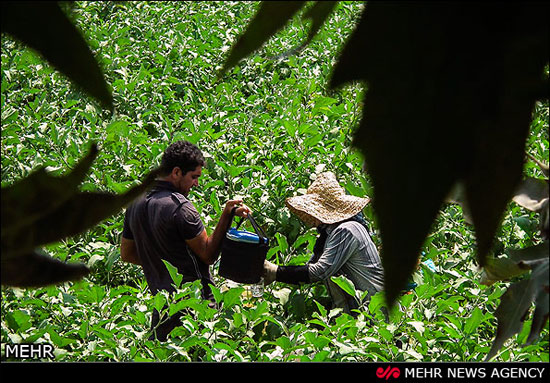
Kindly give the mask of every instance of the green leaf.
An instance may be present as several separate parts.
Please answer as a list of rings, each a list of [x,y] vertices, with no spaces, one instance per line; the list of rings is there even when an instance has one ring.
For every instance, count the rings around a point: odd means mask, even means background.
[[[223,294],[221,292],[219,288],[211,284],[209,284],[209,286],[211,290],[215,300],[218,304],[222,303],[223,298]]]
[[[114,109],[112,96],[99,67],[90,49],[79,32],[55,2],[37,2],[23,1],[11,2],[2,2],[1,9],[1,27],[2,33],[7,33],[38,52],[56,68],[110,110]]]
[[[314,301],[314,302],[316,305],[319,311],[320,315],[322,318],[326,318],[327,316],[327,310],[324,308],[325,307],[315,300]]]
[[[76,342],[76,340],[72,338],[63,337],[59,335],[53,327],[52,327],[48,329],[48,333],[50,336],[50,338],[56,347],[62,348],[68,345],[69,344]]]
[[[31,317],[25,312],[21,310],[17,310],[10,313],[10,312],[6,313],[6,321],[9,327],[14,331],[21,333],[25,332],[29,328],[31,327]]]
[[[176,288],[180,288],[183,279],[183,275],[180,274],[177,268],[167,261],[166,260],[162,260],[166,267],[169,273],[174,285]]]
[[[235,287],[237,288],[231,288],[223,293],[223,299],[224,307],[227,308],[233,307],[235,305],[240,302],[241,298],[241,294],[244,292],[244,288],[240,287]]]
[[[277,338],[275,343],[284,350],[289,350],[292,346],[292,344],[290,340],[287,336],[282,336],[278,338]]]
[[[287,240],[285,236],[279,233],[276,233],[275,238],[277,242],[278,246],[280,252],[284,254],[285,253],[288,251],[289,247]]]
[[[356,291],[353,282],[346,277],[342,275],[343,276],[335,276],[331,277],[331,280],[335,283],[343,290],[348,294],[355,298],[356,294]]]
[[[125,121],[119,120],[121,121],[114,121],[109,124],[106,128],[107,137],[106,138],[107,141],[118,141],[122,137],[126,137],[129,135],[130,131],[128,123]]]
[[[333,98],[327,97],[319,97],[315,100],[315,104],[313,109],[313,113],[315,114],[320,111],[322,112],[326,112],[327,111],[329,106],[335,103],[337,100]]]
[[[154,303],[153,305],[155,309],[159,312],[161,312],[163,309],[166,303],[166,298],[162,292],[157,292],[154,297]]]
[[[479,307],[476,307],[473,311],[471,315],[467,320],[464,327],[464,334],[467,335],[473,334],[473,333],[477,328],[481,322],[483,318],[483,314]]]

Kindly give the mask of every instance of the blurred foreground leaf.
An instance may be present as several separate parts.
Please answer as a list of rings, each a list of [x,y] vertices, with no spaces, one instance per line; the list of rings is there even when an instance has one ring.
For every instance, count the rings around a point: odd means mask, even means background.
[[[374,186],[373,206],[377,215],[382,241],[382,258],[385,271],[385,288],[389,305],[393,304],[414,270],[420,249],[446,197],[457,182],[463,183],[468,210],[476,231],[478,262],[484,266],[504,211],[521,178],[526,139],[529,129],[532,111],[543,81],[544,66],[548,61],[548,19],[544,16],[550,8],[543,4],[508,4],[496,8],[491,4],[454,3],[443,6],[436,3],[394,3],[369,2],[357,27],[345,48],[334,70],[330,86],[335,87],[353,80],[365,81],[367,86],[362,120],[353,142],[365,156],[366,166]]]
[[[28,177],[2,189],[1,203],[2,213],[1,221],[2,225],[1,242],[2,284],[23,287],[39,286],[77,278],[88,273],[84,265],[68,265],[36,252],[34,248],[78,234],[95,225],[104,219],[114,214],[146,190],[157,174],[156,170],[150,173],[143,183],[119,195],[97,192],[79,193],[78,186],[98,152],[94,144],[88,155],[66,177],[50,177],[43,168],[35,172]]]
[[[544,200],[549,198],[549,191],[548,180],[532,178],[531,177],[523,180],[520,185],[513,199],[517,204],[531,211],[540,211],[544,203]]]
[[[486,358],[487,361],[494,357],[507,339],[521,331],[525,319],[534,300],[536,307],[534,314],[532,327],[528,337],[527,344],[531,343],[538,338],[539,334],[548,318],[549,313],[548,309],[549,289],[549,261],[546,253],[543,259],[528,261],[523,262],[524,266],[528,267],[532,270],[531,277],[514,284],[506,292],[503,296],[500,304],[494,315],[498,318],[497,332],[491,349]],[[548,245],[546,245],[546,251],[548,251]]]
[[[544,241],[538,245],[516,250],[508,250],[508,256],[498,258],[488,257],[487,262],[483,269],[484,273],[482,277],[481,284],[490,285],[497,281],[505,281],[522,274],[526,272],[531,268],[525,265],[527,265],[534,261],[548,258],[549,250],[549,241]]]
[[[78,186],[82,181],[98,153],[97,146],[92,144],[89,154],[80,161],[69,175],[61,177],[53,177],[43,168],[37,170],[27,177],[19,180],[10,186],[2,189],[1,201],[2,211],[1,216],[2,238],[11,235],[14,231],[19,230],[24,226],[29,225],[58,207],[76,193]]]
[[[10,35],[39,53],[56,68],[85,91],[98,100],[105,107],[112,111],[113,105],[112,96],[98,64],[86,42],[80,33],[55,2],[29,1],[3,1],[1,5],[1,32]]]
[[[232,48],[227,58],[221,71],[221,75],[233,67],[242,59],[261,47],[270,37],[285,25],[288,21],[305,3],[304,1],[263,1],[260,6],[259,10],[249,24],[246,30],[238,39]]]
[[[78,263],[65,263],[35,251],[27,254],[22,254],[6,260],[2,255],[1,268],[1,279],[3,285],[22,287],[37,287],[69,281],[77,280],[83,277],[89,273],[89,269],[84,264]]]

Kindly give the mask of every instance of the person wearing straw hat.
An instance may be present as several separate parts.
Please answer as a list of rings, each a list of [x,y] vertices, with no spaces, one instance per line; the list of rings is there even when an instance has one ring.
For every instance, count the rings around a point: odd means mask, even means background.
[[[288,266],[276,265],[266,260],[264,264],[264,284],[269,284],[274,281],[292,284],[312,283],[320,281],[325,282],[334,306],[342,308],[348,313],[358,306],[355,298],[347,294],[332,281],[330,277],[343,275],[352,281],[356,289],[367,291],[369,297],[383,289],[383,269],[378,252],[369,234],[366,223],[361,212],[370,199],[347,195],[332,172],[319,173],[304,195],[287,198],[286,206],[305,223],[316,228],[320,234],[315,244],[312,258],[304,266]]]

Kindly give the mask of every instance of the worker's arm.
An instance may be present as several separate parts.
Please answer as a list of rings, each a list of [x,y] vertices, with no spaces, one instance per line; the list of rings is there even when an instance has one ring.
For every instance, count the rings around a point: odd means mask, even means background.
[[[211,236],[208,236],[205,228],[197,237],[186,241],[190,249],[205,263],[209,265],[214,263],[217,259],[221,250],[221,245],[224,237],[231,224],[232,216],[231,212],[234,207],[238,207],[235,210],[235,216],[246,217],[250,211],[249,208],[244,205],[240,206],[243,202],[240,200],[229,200],[226,204],[219,221],[214,231]]]
[[[141,261],[137,253],[136,246],[134,241],[123,237],[121,239],[120,251],[121,255],[121,259],[126,262],[132,263],[137,265],[141,265]]]

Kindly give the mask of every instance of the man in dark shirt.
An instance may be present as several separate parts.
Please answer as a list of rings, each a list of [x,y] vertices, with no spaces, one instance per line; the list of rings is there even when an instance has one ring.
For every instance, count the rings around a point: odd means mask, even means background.
[[[168,147],[163,154],[160,177],[151,191],[141,197],[128,207],[125,216],[121,244],[121,260],[142,266],[151,293],[155,294],[160,290],[173,291],[172,280],[163,260],[175,266],[185,282],[202,280],[202,298],[212,300],[213,296],[208,284],[214,284],[208,267],[217,260],[220,252],[222,240],[231,223],[233,214],[244,217],[249,213],[249,209],[243,205],[241,200],[231,200],[227,202],[214,232],[209,237],[196,209],[188,199],[191,188],[197,186],[204,164],[204,158],[198,147],[188,141],[178,141]],[[171,330],[180,324],[179,315],[159,321],[159,313],[154,309],[152,320],[153,337],[163,341]]]

